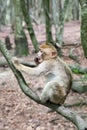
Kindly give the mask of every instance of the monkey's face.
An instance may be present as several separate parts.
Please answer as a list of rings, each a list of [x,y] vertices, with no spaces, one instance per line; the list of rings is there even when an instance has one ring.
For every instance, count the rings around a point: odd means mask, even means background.
[[[52,59],[57,57],[57,53],[56,49],[52,46],[47,44],[44,44],[40,45],[40,50],[37,54],[34,60],[36,63],[37,64],[39,64],[45,60],[47,60]]]
[[[34,60],[36,64],[41,64],[39,63],[43,62],[44,58],[44,56],[43,52],[39,51],[34,59]]]

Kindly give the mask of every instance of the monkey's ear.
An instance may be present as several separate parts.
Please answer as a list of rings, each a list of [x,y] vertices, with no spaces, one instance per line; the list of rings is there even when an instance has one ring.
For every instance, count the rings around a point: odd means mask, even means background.
[[[57,56],[57,52],[56,51],[52,51],[52,58],[58,57]]]

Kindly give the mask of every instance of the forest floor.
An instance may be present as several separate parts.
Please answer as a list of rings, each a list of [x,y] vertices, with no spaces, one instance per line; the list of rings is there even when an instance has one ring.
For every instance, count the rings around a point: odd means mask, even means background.
[[[49,109],[36,103],[23,94],[23,93],[20,89],[18,84],[12,72],[9,67],[5,67],[1,66],[0,69],[0,130],[76,130],[76,127],[69,121],[60,115],[55,112],[48,113]],[[80,22],[76,21],[72,21],[70,22],[65,24],[63,40],[65,44],[73,44],[80,43]],[[75,46],[66,46],[62,48],[63,54],[64,55],[62,59],[68,63],[69,64],[73,64],[77,62],[75,61],[74,61],[68,57],[70,48],[74,48],[74,54],[77,56],[79,64],[86,66],[87,62],[87,61],[84,57],[83,51],[81,45],[80,46],[76,48]],[[43,83],[44,78],[43,77],[37,78],[32,77],[23,74],[27,82],[33,89],[33,90],[38,91],[44,86],[44,81]],[[83,101],[87,99],[87,95],[85,94],[80,94],[71,91],[66,100],[67,105],[68,104],[72,104],[76,102]],[[34,26],[35,32],[37,36],[38,42],[45,41],[45,29],[44,25],[37,25],[39,26]],[[87,106],[80,105],[80,106],[76,107],[72,107],[68,108],[78,113],[81,116],[87,121]],[[4,41],[5,37],[8,35],[10,36],[12,44],[14,47],[13,35],[11,32],[10,27],[5,27],[0,33],[0,39]],[[26,32],[27,36],[28,36],[29,44],[30,55],[26,58],[27,57],[23,57],[23,60],[28,61],[32,61],[33,58],[35,54],[34,54],[32,45],[30,39],[28,35],[28,32]],[[1,53],[0,54],[0,60],[3,57]],[[14,48],[13,50],[12,49],[10,53],[14,53]],[[53,35],[55,35],[55,32],[53,28]],[[73,77],[76,78],[77,76],[73,74]]]

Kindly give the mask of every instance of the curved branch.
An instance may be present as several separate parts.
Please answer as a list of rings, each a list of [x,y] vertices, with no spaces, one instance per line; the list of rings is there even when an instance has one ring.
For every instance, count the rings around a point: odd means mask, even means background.
[[[4,42],[3,44],[0,40],[0,50],[4,56],[13,72],[18,82],[20,87],[25,94],[26,95],[32,99],[33,100],[40,104],[50,108],[54,110],[58,113],[65,117],[66,118],[70,121],[77,126],[78,130],[85,130],[87,129],[87,125],[86,125],[87,123],[79,116],[74,112],[70,110],[69,109],[64,107],[65,106],[59,106],[55,104],[48,102],[44,104],[41,102],[37,94],[34,93],[31,88],[29,88],[25,80],[20,72],[16,70],[12,63],[10,54],[8,52],[4,44]]]
[[[33,89],[26,87],[28,86],[26,82],[21,73],[17,70],[16,69],[13,64],[11,60],[11,56],[7,50],[5,46],[5,44],[0,41],[0,50],[7,61],[16,78],[18,82],[20,87],[24,93],[32,99],[36,101],[37,103],[39,100],[39,96],[38,98],[37,94],[36,94],[31,90]]]

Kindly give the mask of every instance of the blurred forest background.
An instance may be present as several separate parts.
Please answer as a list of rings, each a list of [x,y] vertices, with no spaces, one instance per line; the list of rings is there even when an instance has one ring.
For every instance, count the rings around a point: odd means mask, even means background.
[[[57,48],[63,45],[63,37],[64,25],[66,22],[79,20],[80,21],[82,20],[81,32],[82,37],[81,38],[84,51],[86,58],[87,56],[87,54],[86,50],[87,46],[85,42],[87,39],[86,40],[86,35],[84,35],[84,33],[86,34],[87,32],[86,25],[87,27],[87,22],[86,18],[87,16],[87,12],[86,10],[87,4],[85,0],[43,0],[4,0],[0,0],[0,30],[3,30],[3,26],[10,26],[12,31],[14,35],[14,39],[16,47],[16,54],[20,56],[29,54],[28,53],[28,47],[27,38],[24,30],[27,29],[29,33],[29,34],[36,53],[38,50],[38,42],[39,42],[36,35],[35,34],[33,27],[35,25],[37,26],[43,24],[45,25],[46,35],[45,41],[49,42],[55,45],[56,43],[57,47]],[[55,31],[55,35],[53,39],[52,27],[53,27]],[[7,35],[6,40],[8,42],[9,42],[9,38]],[[61,53],[60,48],[58,51]]]
[[[59,130],[57,129],[64,130],[75,130],[77,126],[77,128],[86,130],[86,126],[85,120],[87,123],[87,84],[87,48],[87,0],[0,0],[0,49],[2,53],[0,53],[0,112],[0,129],[3,130],[26,130]],[[46,108],[34,102],[29,98],[26,97],[21,91],[15,78],[13,74],[10,70],[9,65],[13,68],[11,62],[11,58],[8,58],[8,52],[3,50],[4,42],[7,49],[13,57],[15,54],[20,60],[22,64],[28,65],[32,62],[36,52],[38,52],[39,48],[39,44],[41,44],[44,42],[48,42],[56,47],[59,55],[63,60],[67,62],[73,73],[73,80],[72,89],[64,105],[65,108],[63,109],[58,108],[59,115],[55,113],[48,113]],[[33,77],[24,75],[27,83],[36,91],[40,92],[44,85],[44,81],[43,77],[38,78],[38,80]],[[73,110],[74,116],[73,116],[72,112],[68,111],[71,114],[67,114],[66,107],[70,107]],[[26,84],[23,79],[21,78],[23,80],[20,84],[24,83],[25,86]],[[36,64],[32,64],[34,68]],[[67,120],[62,117],[65,117],[69,120]],[[7,58],[7,61],[4,59]],[[7,63],[8,60],[9,66]],[[15,72],[16,75],[16,69]],[[20,75],[19,78],[20,79]]]

